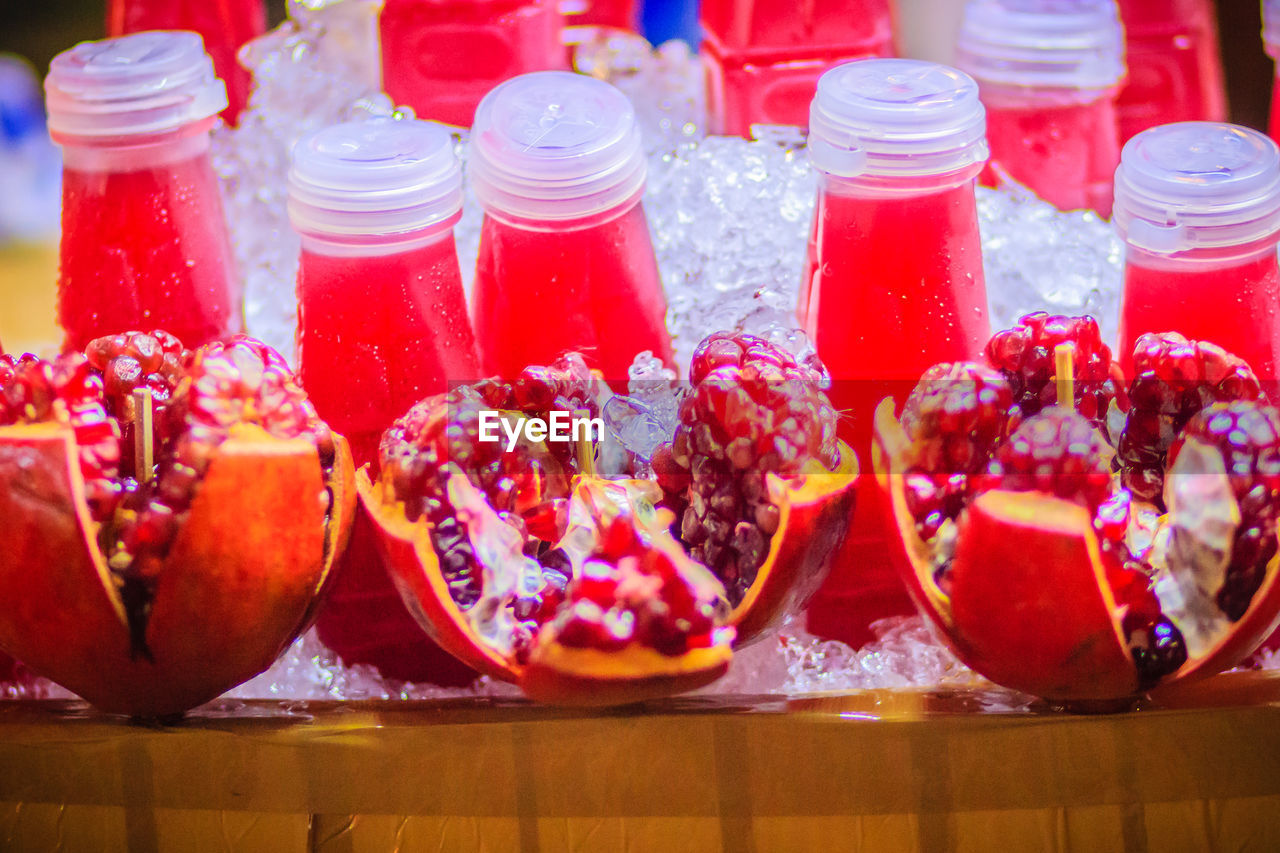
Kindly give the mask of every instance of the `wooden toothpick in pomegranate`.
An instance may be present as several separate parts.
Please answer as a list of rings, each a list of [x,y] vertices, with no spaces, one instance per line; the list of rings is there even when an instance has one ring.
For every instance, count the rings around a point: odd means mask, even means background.
[[[147,483],[152,479],[154,471],[153,416],[154,410],[152,392],[146,388],[137,388],[132,391],[137,413],[137,421],[134,435],[137,480],[141,483]]]
[[[1074,365],[1075,347],[1073,343],[1066,342],[1057,345],[1054,350],[1055,356],[1055,376],[1057,405],[1066,408],[1074,408],[1075,395],[1074,390]]]

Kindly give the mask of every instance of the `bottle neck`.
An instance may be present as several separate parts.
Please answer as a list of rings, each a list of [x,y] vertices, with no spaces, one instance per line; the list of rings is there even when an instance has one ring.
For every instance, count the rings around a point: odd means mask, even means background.
[[[1277,255],[1277,246],[1280,236],[1270,237],[1236,246],[1193,249],[1171,254],[1155,253],[1127,243],[1125,249],[1126,264],[1155,270],[1175,272],[1205,272],[1248,264],[1269,257],[1275,262]]]
[[[1115,99],[1120,87],[1086,88],[1067,86],[1019,86],[979,81],[981,99],[989,109],[1046,109],[1079,107],[1095,103],[1104,99]]]
[[[883,199],[903,199],[933,195],[966,186],[972,187],[984,164],[975,163],[958,170],[938,175],[914,176],[908,178],[865,175],[854,178],[834,176],[828,173],[819,173],[819,187],[822,192],[838,195]]]
[[[485,216],[505,225],[523,230],[555,233],[582,230],[599,226],[615,220],[632,211],[641,200],[644,191],[643,187],[621,203],[586,217],[560,220],[554,219],[532,219],[514,216],[492,205],[485,206]]]
[[[308,253],[333,257],[365,258],[390,256],[419,250],[453,238],[453,227],[456,218],[428,228],[406,233],[385,235],[342,235],[307,233],[299,233],[302,250]]]
[[[64,168],[82,172],[120,172],[143,171],[170,164],[208,155],[211,141],[210,132],[216,119],[210,119],[190,124],[177,131],[163,134],[105,138],[73,137],[60,134],[54,136],[54,141],[61,146]]]

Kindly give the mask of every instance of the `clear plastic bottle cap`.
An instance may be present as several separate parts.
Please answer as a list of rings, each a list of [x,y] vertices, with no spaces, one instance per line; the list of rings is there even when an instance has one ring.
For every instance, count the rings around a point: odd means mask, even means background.
[[[608,83],[577,73],[546,71],[517,76],[489,91],[477,108],[469,142],[468,169],[474,191],[487,212],[528,220],[561,221],[579,219],[606,213],[638,197],[644,186],[647,167],[634,110],[626,96]]]
[[[1274,58],[1280,57],[1280,0],[1263,0],[1262,9],[1263,31],[1263,39],[1267,53]]]
[[[49,130],[57,141],[160,134],[218,115],[228,104],[224,82],[217,77],[200,35],[186,31],[149,31],[79,44],[53,58],[45,84]]]
[[[840,65],[821,75],[811,107],[808,148],[811,161],[818,170],[839,177],[928,177],[948,174],[985,162],[989,154],[985,136],[985,113],[974,79],[956,69],[930,62],[904,59],[863,59]]]
[[[1069,88],[1101,93],[1116,86],[1126,76],[1124,33],[1115,0],[971,0],[966,7],[956,46],[955,64],[982,83],[1007,86]]]
[[[1280,234],[1280,148],[1266,136],[1250,129],[1225,123],[1185,122],[1154,127],[1135,136],[1125,145],[1115,177],[1115,202],[1113,218],[1116,228],[1129,245],[1157,254],[1172,254],[1196,248],[1218,248],[1242,246]]]
[[[453,137],[441,124],[411,119],[398,120],[383,116],[333,125],[306,136],[294,146],[288,180],[290,221],[299,233],[336,237],[385,236],[419,231],[443,224],[451,227],[460,216],[463,201],[461,168],[455,153]]]

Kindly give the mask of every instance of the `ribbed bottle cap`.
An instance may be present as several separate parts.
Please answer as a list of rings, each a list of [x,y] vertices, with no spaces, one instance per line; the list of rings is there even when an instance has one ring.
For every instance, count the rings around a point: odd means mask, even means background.
[[[473,190],[487,211],[527,220],[574,220],[605,213],[638,196],[644,186],[646,163],[633,107],[625,95],[608,83],[580,74],[546,70],[517,76],[492,89],[479,104],[470,136],[468,168]]]
[[[1115,203],[1113,220],[1119,233],[1131,245],[1157,254],[1172,254],[1196,248],[1222,248],[1253,243],[1280,234],[1280,148],[1265,135],[1246,128],[1228,124],[1204,122],[1183,122],[1156,127],[1138,134],[1125,145],[1115,177]]]
[[[985,114],[974,79],[956,69],[930,62],[904,59],[862,59],[838,66],[821,75],[811,107],[808,152],[816,169],[838,177],[924,177],[948,174],[985,161],[989,155],[985,135]]]
[[[96,138],[159,134],[174,131],[189,123],[217,116],[228,104],[224,83],[215,76],[213,64],[198,33],[183,31],[150,31],[78,44],[53,58],[45,84],[49,128],[53,137]]]
[[[966,6],[956,48],[955,64],[980,82],[1022,87],[1040,86],[1100,91],[1115,87],[1125,76],[1124,33],[1115,0],[971,0]]]
[[[1263,39],[1267,53],[1274,58],[1280,55],[1280,0],[1263,0],[1262,7],[1263,31]]]
[[[383,236],[417,231],[440,224],[457,222],[462,206],[461,167],[455,154],[453,137],[443,126],[426,121],[378,117],[329,126],[300,140],[294,147],[288,180],[290,220],[299,233],[334,236]]]

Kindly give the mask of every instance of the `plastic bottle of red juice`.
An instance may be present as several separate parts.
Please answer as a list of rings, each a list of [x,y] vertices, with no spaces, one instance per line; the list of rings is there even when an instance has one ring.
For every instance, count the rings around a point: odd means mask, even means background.
[[[857,58],[891,56],[893,51],[892,25],[889,0],[701,0],[700,15],[703,37],[700,53],[706,66],[709,128],[712,133],[749,136],[752,124],[775,124],[805,126],[818,77],[835,65]]]
[[[840,428],[869,472],[872,413],[882,397],[893,396],[900,407],[923,372],[936,362],[978,358],[990,334],[975,194],[976,178],[987,158],[984,113],[975,81],[956,69],[916,60],[872,59],[840,65],[820,78],[810,117],[809,154],[820,180],[810,250],[801,286],[800,317],[833,378],[831,400],[844,414]],[[913,610],[890,561],[874,477],[861,479],[855,523],[845,548],[809,611],[809,630],[857,645],[870,638],[870,621]]]
[[[625,388],[628,367],[639,352],[648,350],[670,363],[671,344],[665,321],[666,303],[641,199],[645,183],[646,163],[632,105],[623,94],[603,81],[567,72],[541,72],[518,77],[494,89],[480,104],[470,139],[468,168],[474,190],[485,211],[475,280],[474,309],[484,369],[511,380],[528,364],[549,364],[567,350],[578,350],[611,381]]]
[[[439,124],[383,117],[334,125],[304,138],[295,147],[289,181],[289,214],[302,246],[297,280],[299,377],[322,418],[350,440],[357,467],[371,462],[376,477],[381,432],[421,398],[479,378],[475,344],[468,318],[453,231],[462,207],[461,173],[452,136]],[[374,663],[388,678],[468,682],[475,675],[432,644],[405,609],[376,552],[366,520],[361,516],[339,567],[336,585],[317,623],[321,639],[348,662]]]
[[[477,104],[496,84],[522,73],[567,67],[567,53],[560,39],[563,22],[556,0],[386,0],[381,12],[380,21],[384,89],[396,103],[410,105],[419,117],[470,127]]]
[[[177,31],[142,33],[80,44],[54,58],[45,85],[51,137],[62,147],[64,165],[58,313],[68,349],[82,349],[93,337],[135,329],[165,328],[192,348],[241,327],[238,293],[218,183],[209,158],[210,130],[227,103],[225,90],[197,33]]]
[[[252,80],[251,74],[238,63],[236,55],[241,45],[265,32],[267,20],[264,0],[219,0],[213,3],[206,0],[109,0],[107,15],[107,34],[113,36],[152,30],[190,30],[200,34],[213,61],[217,74],[226,82],[229,104],[222,114],[227,123],[234,124],[241,110],[247,102]]]
[[[1260,132],[1228,124],[1189,122],[1156,127],[1137,135],[1124,148],[1115,181],[1116,195],[1114,222],[1127,247],[1118,352],[1126,371],[1131,363],[1133,344],[1142,333],[1176,331],[1190,338],[1213,342],[1245,359],[1265,384],[1280,378],[1280,278],[1276,249],[1280,236],[1280,148]]]
[[[1063,210],[1092,208],[1105,218],[1110,216],[1113,177],[1120,155],[1115,99],[1125,74],[1123,33],[1115,0],[975,0],[967,5],[957,44],[955,65],[976,79],[987,111],[987,136],[991,151],[991,164],[1032,189],[1036,194]],[[983,183],[994,185],[995,181],[984,174]]]
[[[1192,120],[1224,121],[1227,107],[1213,0],[1118,0],[1126,33],[1129,78],[1117,101],[1121,144],[1141,131],[1160,124]]]
[[[1280,59],[1280,0],[1264,0],[1262,8],[1263,26],[1263,39],[1267,54],[1274,60]],[[1280,64],[1277,68],[1273,83],[1269,123],[1269,134],[1273,140],[1280,139]]]

